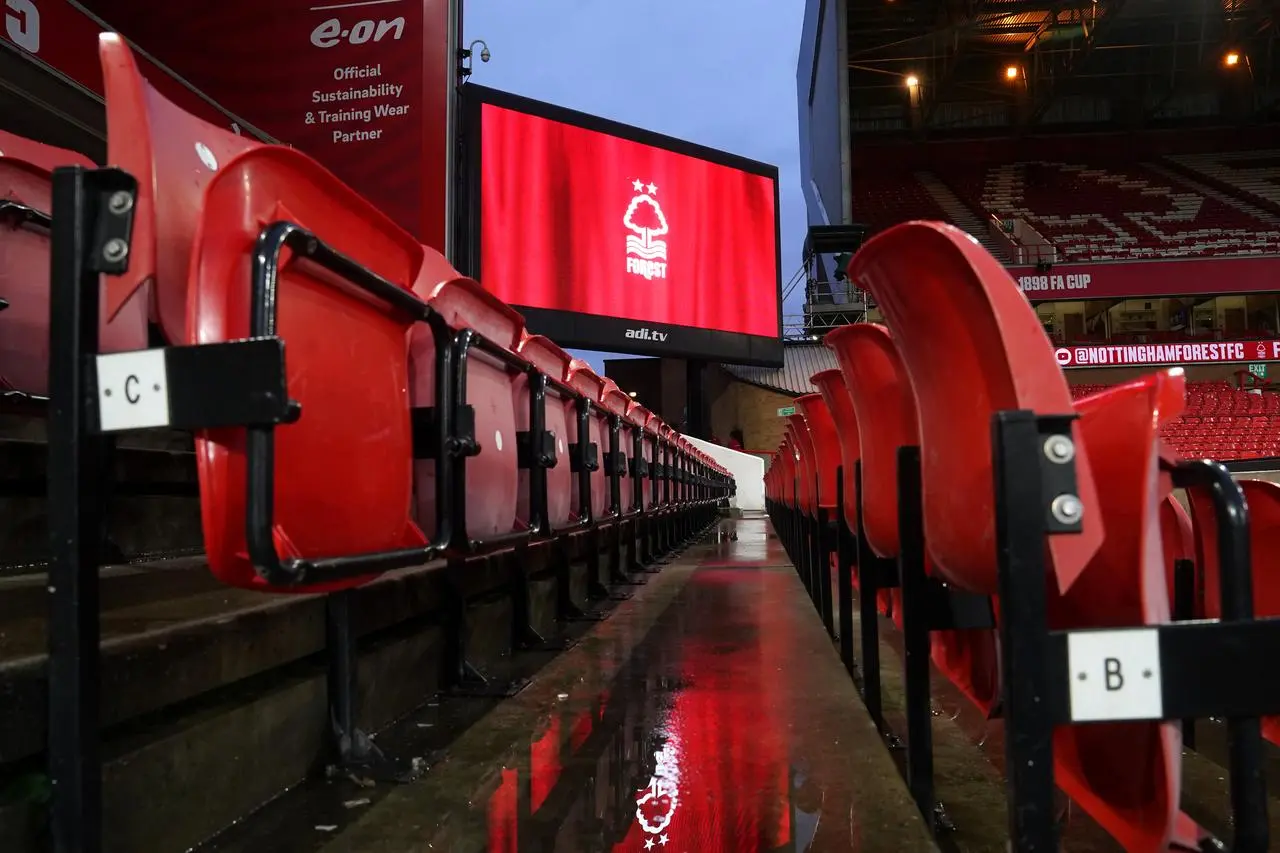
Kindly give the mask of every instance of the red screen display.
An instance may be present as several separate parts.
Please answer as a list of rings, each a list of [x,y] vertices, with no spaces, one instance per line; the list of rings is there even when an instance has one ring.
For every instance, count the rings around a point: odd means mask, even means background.
[[[776,179],[587,128],[486,103],[481,105],[479,253],[480,277],[486,287],[513,305],[777,338],[779,333]]]

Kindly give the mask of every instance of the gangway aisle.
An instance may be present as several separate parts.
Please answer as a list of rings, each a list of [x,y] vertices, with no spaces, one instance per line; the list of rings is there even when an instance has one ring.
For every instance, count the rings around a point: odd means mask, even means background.
[[[497,705],[451,744],[445,758],[417,783],[371,793],[338,781],[325,810],[307,806],[282,815],[274,805],[209,846],[220,853],[263,850],[380,853],[419,851],[700,851],[920,851],[935,850],[898,774],[782,548],[761,517],[723,523],[736,527],[737,541],[709,541],[686,551],[574,647],[545,667],[522,693]]]

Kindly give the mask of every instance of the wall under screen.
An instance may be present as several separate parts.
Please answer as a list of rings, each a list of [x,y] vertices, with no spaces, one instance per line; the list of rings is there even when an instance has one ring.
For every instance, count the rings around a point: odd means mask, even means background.
[[[476,86],[463,88],[461,168],[459,176],[455,255],[457,266],[524,313],[530,331],[548,336],[564,347],[778,366],[782,359],[777,168],[595,117]],[[668,282],[631,274],[630,203],[643,196],[661,204],[662,239],[670,248]],[[746,199],[735,208],[733,186],[748,187]],[[680,262],[695,256],[699,262],[687,273]],[[687,171],[667,169],[671,163],[683,164]],[[750,208],[755,218],[732,213]],[[681,215],[687,204],[697,213]],[[540,157],[552,165],[540,170]]]
[[[729,363],[780,367],[783,360],[782,338],[747,335],[694,327],[517,306],[523,315],[530,333],[545,335],[564,347],[650,356],[714,360]]]

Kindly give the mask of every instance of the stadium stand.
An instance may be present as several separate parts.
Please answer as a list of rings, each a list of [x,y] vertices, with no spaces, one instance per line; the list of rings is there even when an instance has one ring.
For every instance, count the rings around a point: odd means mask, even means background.
[[[419,567],[441,557],[441,568],[517,548],[560,554],[571,539],[589,538],[589,598],[609,598],[610,587],[702,534],[734,491],[729,473],[611,383],[546,340],[526,334],[521,316],[415,240],[312,160],[294,149],[251,142],[187,114],[150,86],[121,37],[105,32],[98,43],[105,77],[111,169],[95,169],[80,155],[1,136],[0,273],[0,371],[9,402],[33,403],[49,427],[49,524],[52,534],[49,704],[59,710],[48,731],[56,849],[97,849],[102,774],[78,770],[98,757],[98,525],[112,480],[107,467],[88,464],[106,436],[161,428],[193,434],[207,569],[219,582],[251,592],[327,594],[329,697],[333,747],[342,765],[379,778],[407,779],[415,769],[385,755],[357,728],[356,641],[348,592],[393,569]],[[455,692],[499,690],[467,660],[466,600],[460,591],[452,619],[447,687]],[[570,591],[565,570],[558,619],[585,615]],[[148,319],[165,346],[148,349]],[[526,614],[520,643],[535,637]]]
[[[1018,162],[991,167],[982,174],[980,194],[976,193],[978,176],[955,179],[966,183],[967,197],[1000,219],[1021,218],[1027,220],[1071,260],[1114,260],[1250,254],[1260,254],[1280,248],[1274,223],[1248,214],[1235,205],[1194,191],[1169,172],[1159,172],[1151,165],[1106,166],[1043,162]]]
[[[869,173],[858,177],[852,199],[854,220],[867,225],[874,232],[911,219],[927,219],[951,221],[935,199],[915,177],[909,174],[879,175]]]
[[[1181,455],[1188,458],[1210,458],[1222,461],[1233,461],[1280,456],[1280,395],[1260,389],[1256,392],[1233,387],[1226,381],[1187,383],[1186,405],[1181,417],[1168,421],[1162,431],[1162,437]],[[1092,384],[1071,385],[1072,398],[1078,400],[1107,391],[1107,386]]]
[[[1209,458],[1225,462],[1280,456],[1280,394],[1268,387],[1240,388],[1225,380],[1187,381],[1187,405],[1182,415],[1171,420],[1163,431],[1164,438],[1182,455],[1193,458]],[[837,354],[823,344],[802,342],[788,345],[784,352],[784,366],[778,369],[725,365],[730,374],[754,385],[798,397],[821,389],[815,378],[837,367]],[[1106,390],[1109,386],[1097,383],[1073,381],[1069,386],[1074,400]],[[1089,370],[1069,372],[1069,379],[1087,378]],[[837,340],[846,332],[834,331],[827,338]],[[1113,336],[1112,342],[1120,342],[1119,336]]]
[[[999,257],[999,250],[990,241],[984,225],[989,218],[1026,221],[1059,250],[1062,261],[1109,261],[1273,254],[1280,251],[1280,185],[1277,180],[1279,156],[1251,152],[1241,154],[1172,156],[1163,162],[1136,162],[1127,164],[1020,161],[926,173],[890,175],[859,174],[853,193],[854,217],[875,232],[911,219],[938,219],[968,230]],[[944,210],[923,181],[943,183],[962,205]]]
[[[769,510],[820,613],[833,559],[838,577],[850,568],[859,575],[864,650],[875,646],[877,587],[891,587],[895,620],[906,652],[907,781],[923,814],[937,817],[932,785],[930,676],[917,651],[933,637],[938,666],[953,682],[980,676],[961,687],[972,702],[1003,720],[1013,850],[1057,849],[1059,826],[1051,800],[1054,782],[1126,850],[1217,849],[1219,842],[1181,810],[1183,730],[1179,721],[1228,704],[1240,713],[1231,720],[1234,851],[1269,849],[1260,737],[1276,738],[1274,721],[1262,727],[1258,715],[1280,711],[1280,696],[1238,682],[1240,673],[1205,684],[1213,667],[1231,667],[1237,621],[1277,612],[1269,534],[1280,503],[1274,484],[1245,481],[1242,490],[1219,463],[1178,461],[1162,440],[1188,400],[1193,411],[1267,412],[1274,403],[1215,383],[1188,390],[1180,370],[1163,370],[1121,385],[1069,388],[1026,300],[1001,266],[954,228],[921,221],[896,227],[866,243],[851,267],[882,305],[890,329],[866,323],[835,331],[825,341],[840,359],[839,378],[854,404],[855,416],[834,395],[832,370],[813,376],[824,396],[801,407],[765,476]],[[814,468],[855,466],[857,485],[831,542],[808,481],[823,490]],[[1105,708],[1086,697],[1120,693],[1123,678],[1164,680],[1150,703]],[[845,643],[846,666],[861,668],[869,707],[878,708],[878,656],[853,660]],[[839,429],[857,428],[859,442],[822,440],[825,417],[809,425],[814,405],[827,405]],[[1195,664],[1163,648],[1176,635],[1198,644]],[[1126,657],[1118,650],[1143,635],[1156,644],[1149,656]],[[885,405],[894,383],[910,389],[903,406]],[[913,398],[917,429],[900,427],[901,412]],[[1251,549],[1256,600],[1238,584],[1249,570]],[[1189,494],[1190,516],[1173,500],[1175,486]],[[965,655],[962,644],[984,637],[985,652]],[[840,596],[839,625],[849,625],[851,602]],[[1252,623],[1261,635],[1280,633],[1280,622]],[[890,570],[866,553],[866,541],[882,556],[891,554]],[[1201,605],[1184,606],[1200,588],[1214,590]],[[1244,516],[1246,497],[1261,521],[1252,529]],[[1220,620],[1199,625],[1176,623],[1203,615]],[[993,500],[983,486],[995,475]],[[887,484],[875,470],[894,472]],[[1170,543],[1168,556],[1152,542]]]
[[[359,728],[350,591],[390,572],[445,558],[453,569],[501,552],[563,549],[570,538],[590,538],[593,598],[703,533],[735,489],[729,473],[614,384],[546,339],[528,335],[520,315],[398,227],[308,157],[292,149],[247,142],[186,114],[148,86],[119,36],[102,36],[112,169],[96,169],[71,153],[2,137],[6,199],[0,321],[21,319],[0,363],[7,393],[47,407],[51,541],[48,701],[52,828],[56,849],[97,848],[78,841],[100,831],[98,524],[111,474],[91,461],[105,435],[164,428],[193,433],[207,568],[220,584],[250,593],[325,594],[330,734],[344,770],[403,780],[415,771],[384,755]],[[1215,383],[1190,384],[1174,369],[1115,386],[1068,385],[1033,309],[997,260],[954,227],[922,221],[888,228],[859,252],[850,271],[876,298],[887,324],[855,323],[826,337],[835,365],[806,378],[819,392],[799,395],[766,480],[769,511],[820,614],[853,672],[853,582],[861,592],[862,674],[872,716],[880,720],[876,607],[893,618],[906,650],[907,782],[922,813],[933,815],[929,658],[984,715],[1006,726],[1014,851],[1056,849],[1055,782],[1126,850],[1219,849],[1181,807],[1182,718],[1228,717],[1236,852],[1268,848],[1260,737],[1280,739],[1280,698],[1245,671],[1240,648],[1280,648],[1280,623],[1252,619],[1280,613],[1271,532],[1280,521],[1280,488],[1248,480],[1238,488],[1221,465],[1176,458],[1280,456],[1280,397]],[[1227,254],[1258,246],[1255,216],[1207,195],[1191,199],[1155,172],[1021,164],[1026,178],[981,185],[983,209],[1033,218],[1070,252]],[[469,663],[464,601],[451,612],[449,690],[504,693]],[[529,797],[543,797],[583,739],[559,751],[559,721]],[[1103,702],[1086,675],[1116,678],[1157,686]],[[1101,185],[1087,214],[1049,200]],[[936,195],[911,190],[899,208],[937,206]],[[515,813],[515,777],[501,776],[502,801]],[[1177,607],[1189,585],[1207,592],[1190,610]],[[510,846],[519,818],[505,819],[502,845]],[[589,728],[605,716],[598,706],[579,714]],[[513,631],[523,641],[541,640],[526,621]],[[1176,565],[1190,556],[1195,574],[1184,580]],[[1186,489],[1189,513],[1174,502],[1174,487]],[[583,614],[564,586],[565,611]],[[1209,689],[1187,686],[1226,671]]]
[[[1280,151],[1270,149],[1203,154],[1168,155],[1166,159],[1176,167],[1222,191],[1239,195],[1275,215],[1280,215]]]

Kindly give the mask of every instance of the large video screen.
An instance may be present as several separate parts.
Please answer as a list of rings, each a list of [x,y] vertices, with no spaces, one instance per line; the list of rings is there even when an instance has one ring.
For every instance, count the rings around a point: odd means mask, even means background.
[[[782,362],[777,172],[775,167],[572,111],[475,86],[465,89],[466,186],[461,194],[458,255],[461,265],[493,292],[522,311],[531,330],[571,347],[771,365]]]

